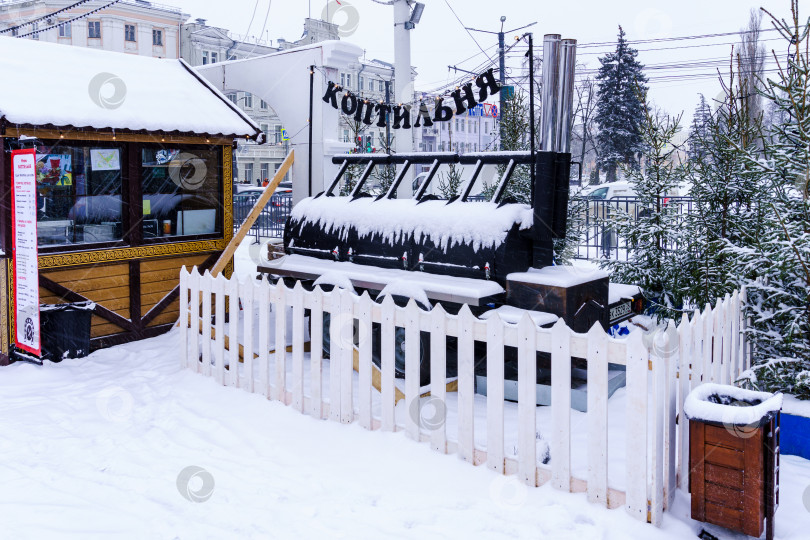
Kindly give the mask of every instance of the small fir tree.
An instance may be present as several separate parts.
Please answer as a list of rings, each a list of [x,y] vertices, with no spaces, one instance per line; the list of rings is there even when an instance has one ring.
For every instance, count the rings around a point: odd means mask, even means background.
[[[677,148],[671,143],[679,130],[680,116],[674,118],[651,110],[646,105],[643,110],[645,119],[641,125],[641,144],[645,149],[642,168],[625,167],[625,172],[637,195],[636,216],[621,210],[609,223],[615,228],[618,238],[626,242],[628,256],[626,261],[616,260],[605,261],[602,265],[612,272],[612,281],[639,285],[650,307],[650,311],[660,318],[669,317],[683,305],[683,270],[684,254],[680,247],[684,242],[681,218],[677,205],[667,203],[667,198],[682,181],[684,175],[682,165],[676,162]]]
[[[710,137],[709,131],[709,127],[712,116],[711,108],[703,94],[700,94],[699,102],[694,112],[689,134],[689,138],[687,154],[691,161],[696,161],[705,157],[707,152],[705,146]]]
[[[620,25],[616,50],[599,59],[601,64],[597,77],[598,85],[598,95],[595,120],[599,127],[597,142],[600,168],[606,171],[606,181],[616,181],[619,164],[634,168],[637,164],[636,156],[643,150],[642,124],[646,121],[642,96],[646,94],[646,78],[643,73],[643,66],[636,58],[639,52],[627,44],[624,31]]]

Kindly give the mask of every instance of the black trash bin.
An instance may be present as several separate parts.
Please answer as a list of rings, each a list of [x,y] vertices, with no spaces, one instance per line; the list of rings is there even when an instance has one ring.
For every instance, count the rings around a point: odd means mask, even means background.
[[[55,304],[40,304],[41,345],[42,349],[42,359],[57,362],[67,358],[80,358],[88,355],[90,351],[91,317],[96,304],[92,302],[79,302],[77,303]]]

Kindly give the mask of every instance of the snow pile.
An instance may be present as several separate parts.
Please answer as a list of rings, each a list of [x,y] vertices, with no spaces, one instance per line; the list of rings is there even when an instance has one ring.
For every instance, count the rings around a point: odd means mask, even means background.
[[[521,272],[509,274],[507,280],[548,286],[553,287],[570,287],[586,283],[595,280],[608,278],[608,273],[603,270],[578,266],[549,266],[541,269],[532,268],[527,272]]]
[[[430,304],[428,297],[424,289],[418,284],[414,283],[409,280],[398,280],[388,284],[379,294],[378,299],[381,299],[388,295],[395,296],[400,296],[415,300],[423,309],[429,308]]]
[[[336,272],[327,272],[317,278],[314,282],[314,286],[324,285],[328,285],[349,291],[356,294],[356,292],[352,283],[348,276],[344,273]]]
[[[641,292],[641,288],[635,285],[631,285],[614,283],[609,283],[609,298],[608,303],[613,304],[621,301],[622,300],[631,300],[633,297]]]
[[[483,313],[479,318],[486,321],[497,313],[502,321],[512,324],[518,324],[525,313],[529,315],[536,325],[541,326],[554,323],[560,318],[553,314],[544,312],[525,310],[513,306],[505,305],[498,308]]]
[[[691,420],[720,423],[728,425],[750,425],[755,424],[770,413],[781,410],[783,397],[781,393],[774,394],[741,389],[733,386],[710,383],[706,383],[699,386],[688,395],[684,404],[684,411],[687,417]]]
[[[505,240],[508,232],[516,223],[521,230],[531,228],[533,221],[532,209],[527,205],[509,204],[502,206],[489,202],[456,202],[449,204],[445,201],[435,200],[418,203],[412,199],[382,199],[377,201],[369,197],[353,200],[348,197],[322,197],[302,199],[292,210],[292,219],[302,225],[315,224],[329,233],[338,232],[345,240],[351,227],[363,238],[377,233],[387,242],[393,244],[413,234],[418,242],[425,236],[444,250],[458,244],[471,245],[474,249],[498,247]]]
[[[0,55],[3,73],[14,74],[14,83],[0,85],[0,117],[4,117],[12,124],[46,125],[157,131],[252,136],[259,132],[258,126],[234,106],[219,92],[198,78],[188,65],[179,60],[161,59],[8,37],[0,37]]]

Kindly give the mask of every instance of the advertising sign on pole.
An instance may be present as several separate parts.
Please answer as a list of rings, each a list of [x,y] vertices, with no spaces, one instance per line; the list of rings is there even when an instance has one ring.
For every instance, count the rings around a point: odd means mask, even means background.
[[[36,151],[32,149],[12,151],[12,230],[14,277],[15,333],[17,347],[27,352],[40,356],[41,352],[39,305],[38,254],[37,231]]]

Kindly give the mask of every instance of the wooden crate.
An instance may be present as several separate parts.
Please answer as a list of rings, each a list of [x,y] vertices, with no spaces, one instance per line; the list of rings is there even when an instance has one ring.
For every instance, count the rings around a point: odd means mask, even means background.
[[[690,421],[690,482],[692,519],[721,526],[757,538],[763,533],[765,521],[768,517],[768,538],[772,538],[772,520],[778,498],[778,414],[755,428],[742,427],[738,429],[720,424]]]

